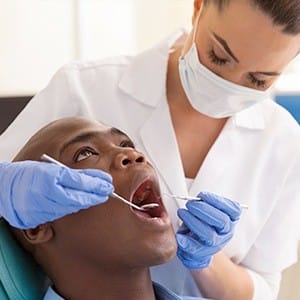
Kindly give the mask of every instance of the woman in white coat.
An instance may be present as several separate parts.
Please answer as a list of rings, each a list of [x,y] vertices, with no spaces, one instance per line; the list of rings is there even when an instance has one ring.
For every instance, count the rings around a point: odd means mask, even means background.
[[[210,245],[200,243],[195,236],[186,240],[178,238],[178,258],[166,265],[152,269],[152,278],[160,282],[181,295],[201,295],[215,299],[275,299],[278,292],[282,270],[296,262],[299,233],[298,215],[300,210],[299,187],[297,180],[300,174],[300,137],[299,126],[288,113],[269,98],[269,89],[287,65],[300,52],[300,2],[296,0],[242,0],[194,0],[193,30],[188,34],[181,29],[153,48],[134,57],[120,57],[86,63],[72,63],[59,70],[47,87],[36,96],[1,137],[0,144],[0,159],[11,160],[13,156],[36,130],[50,121],[61,117],[78,115],[87,116],[122,129],[134,140],[137,147],[145,153],[158,171],[163,191],[172,194],[196,196],[200,191],[210,191],[249,205],[249,210],[243,212],[232,239],[220,252],[211,251],[214,258],[202,267],[197,262],[203,248],[205,253],[210,251]],[[177,214],[178,208],[185,207],[186,202],[182,200],[167,199],[167,206],[176,230],[180,224]],[[13,183],[19,170],[26,171],[26,167],[19,165],[10,173],[13,164],[5,163],[0,170],[2,176],[8,176]],[[0,213],[5,214],[7,219],[14,214],[14,209],[1,208]],[[192,226],[180,210],[179,215],[189,230]],[[38,217],[38,212],[32,211],[29,218]],[[23,218],[20,210],[17,218]],[[16,193],[10,185],[11,194]],[[30,211],[29,205],[23,211]],[[180,233],[185,236],[182,227]]]

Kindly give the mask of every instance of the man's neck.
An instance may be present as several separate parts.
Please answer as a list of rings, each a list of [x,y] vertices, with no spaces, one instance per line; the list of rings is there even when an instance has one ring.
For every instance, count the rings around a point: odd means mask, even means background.
[[[93,266],[81,265],[77,263],[67,263],[62,266],[61,264],[58,268],[51,267],[51,270],[47,270],[53,283],[54,289],[59,295],[66,299],[71,300],[83,299],[88,300],[97,300],[101,295],[101,299],[107,299],[114,300],[125,299],[132,300],[137,299],[154,300],[155,298],[153,287],[148,268],[143,268],[135,269],[115,267],[105,268],[98,268]]]

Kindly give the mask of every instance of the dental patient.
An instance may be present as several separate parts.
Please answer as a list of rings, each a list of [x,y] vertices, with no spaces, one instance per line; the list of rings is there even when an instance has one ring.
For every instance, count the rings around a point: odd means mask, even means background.
[[[81,118],[68,118],[59,120],[49,124],[34,135],[17,155],[14,161],[31,160],[40,160],[41,154],[46,153],[71,168],[78,169],[100,169],[111,174],[116,193],[131,201],[139,206],[149,203],[158,203],[159,207],[153,208],[144,212],[139,211],[114,198],[110,198],[107,202],[78,212],[28,230],[11,229],[23,248],[27,250],[44,270],[52,282],[52,286],[48,290],[44,299],[92,300],[97,299],[188,299],[179,297],[157,284],[151,281],[149,267],[169,261],[176,254],[176,243],[172,226],[161,199],[157,176],[153,168],[142,154],[135,149],[132,141],[123,133],[117,129],[105,126],[97,122]]]

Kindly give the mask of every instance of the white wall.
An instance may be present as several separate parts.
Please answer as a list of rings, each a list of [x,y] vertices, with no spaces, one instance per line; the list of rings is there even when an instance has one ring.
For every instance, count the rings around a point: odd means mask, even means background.
[[[72,4],[72,0],[0,0],[0,95],[32,94],[45,85],[49,80],[49,78],[59,66],[74,58],[74,51],[73,42],[74,36]]]
[[[298,55],[298,57],[293,60],[287,68],[284,73],[278,80],[275,87],[278,92],[280,93],[291,94],[295,94],[299,95],[300,93],[300,55]]]
[[[186,25],[190,21],[193,7],[193,0],[95,0],[78,0],[79,5],[80,39],[81,43],[80,48],[80,58],[88,59],[125,54],[134,54],[152,46],[160,40],[178,28]]]
[[[148,1],[134,0],[137,14],[136,15],[136,22],[137,26],[136,28],[138,47],[141,51],[153,45],[180,27],[191,26],[193,9],[193,0],[154,0]]]
[[[97,59],[103,57],[125,54],[133,54],[137,52],[137,46],[135,30],[136,26],[134,0],[82,0],[78,0],[78,29],[79,47],[78,56],[82,59]]]
[[[0,96],[34,94],[45,86],[50,78],[59,67],[71,60],[78,59],[96,59],[109,56],[125,54],[134,54],[156,43],[175,29],[186,24],[190,21],[193,4],[193,0],[59,0],[0,0]]]
[[[96,59],[109,56],[124,54],[134,54],[151,46],[179,27],[190,26],[193,7],[193,0],[25,0],[0,0],[0,96],[9,95],[16,95],[33,94],[45,86],[55,71],[62,65],[73,59]],[[298,78],[300,74],[300,58],[290,68],[294,75],[283,76],[277,84],[277,90],[282,92],[291,91],[299,92]]]
[[[299,284],[300,272],[300,262],[298,262],[298,263],[294,265],[285,271],[284,271],[283,275],[282,284],[278,300],[299,300],[300,298],[300,288]],[[300,249],[298,252],[298,256],[300,259]]]

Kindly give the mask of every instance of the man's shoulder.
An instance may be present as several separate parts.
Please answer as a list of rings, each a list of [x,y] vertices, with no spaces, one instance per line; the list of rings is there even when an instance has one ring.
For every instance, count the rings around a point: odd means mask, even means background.
[[[47,291],[45,295],[43,300],[64,300],[64,298],[63,298],[59,295],[53,290],[52,286],[49,286]]]

